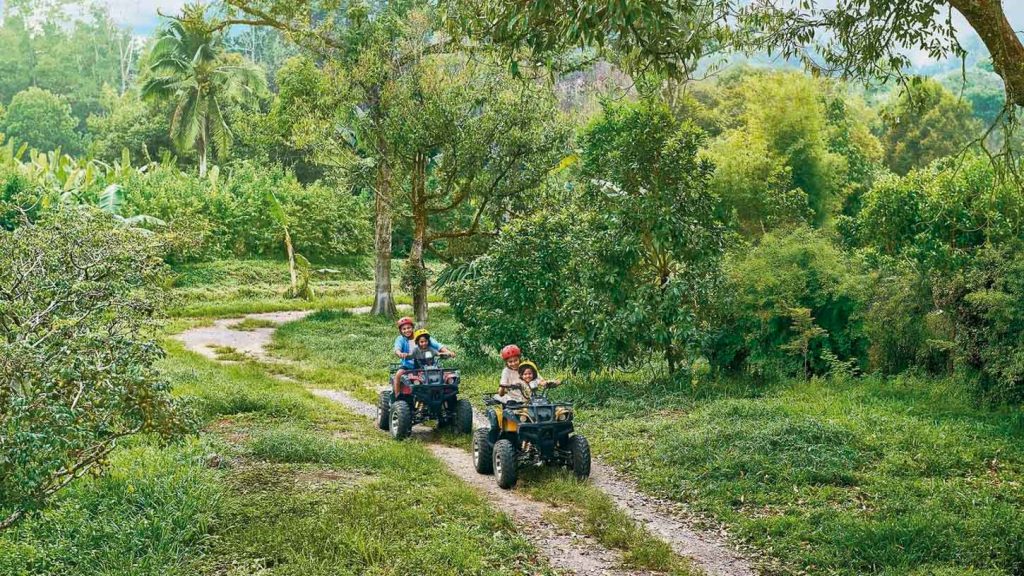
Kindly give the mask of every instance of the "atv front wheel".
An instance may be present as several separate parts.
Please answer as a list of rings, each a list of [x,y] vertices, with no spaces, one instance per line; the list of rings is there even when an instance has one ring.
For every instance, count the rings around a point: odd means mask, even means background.
[[[391,405],[390,431],[392,436],[397,440],[401,440],[406,438],[410,435],[412,426],[412,413],[411,408],[407,402],[403,401],[397,401]]]
[[[482,427],[474,431],[473,442],[473,450],[474,466],[477,472],[481,474],[489,474],[493,473],[493,446],[488,438],[490,430]]]
[[[517,479],[517,469],[515,449],[510,440],[503,439],[495,443],[493,450],[493,466],[497,484],[501,489],[509,489],[516,485]]]
[[[391,398],[392,391],[380,391],[378,401],[376,417],[376,425],[381,430],[388,431],[390,424]]]
[[[569,449],[571,453],[571,459],[572,469],[576,477],[580,479],[585,479],[589,477],[591,469],[591,454],[589,444],[586,438],[582,435],[576,434],[569,441]]]
[[[468,434],[472,432],[473,418],[473,413],[472,406],[468,400],[460,399],[457,404],[455,422],[455,429],[457,433]]]

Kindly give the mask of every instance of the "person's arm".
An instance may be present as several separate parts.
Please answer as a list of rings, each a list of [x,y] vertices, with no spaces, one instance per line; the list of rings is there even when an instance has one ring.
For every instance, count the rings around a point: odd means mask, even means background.
[[[410,354],[403,352],[403,336],[398,336],[395,340],[393,348],[394,348],[394,353],[401,359],[406,359]]]
[[[447,355],[451,357],[455,357],[455,353],[451,351],[448,347],[441,343],[437,341],[431,337],[430,343],[430,347],[442,354]]]
[[[503,368],[499,384],[499,390],[498,392],[499,396],[505,396],[508,392],[510,383],[510,372],[507,368]]]

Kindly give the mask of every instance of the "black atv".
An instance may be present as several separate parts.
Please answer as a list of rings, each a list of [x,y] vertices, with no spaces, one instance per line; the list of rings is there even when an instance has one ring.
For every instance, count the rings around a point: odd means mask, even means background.
[[[433,366],[406,370],[401,377],[400,394],[396,398],[389,382],[393,382],[395,373],[401,368],[401,364],[391,364],[388,390],[380,391],[377,409],[376,424],[382,430],[389,430],[394,438],[400,440],[408,437],[414,425],[430,420],[437,421],[438,427],[451,426],[459,433],[468,434],[472,432],[473,412],[469,400],[458,399],[460,375],[458,370],[444,368],[440,360]]]
[[[490,395],[484,397],[490,427],[476,429],[473,440],[473,455],[476,472],[483,474],[495,473],[498,486],[504,489],[512,488],[517,483],[518,467],[522,465],[557,465],[569,467],[579,479],[585,479],[590,476],[591,458],[589,444],[584,436],[574,432],[572,403],[552,402],[547,397],[546,391],[540,389],[533,392],[527,402],[508,401],[503,403]]]

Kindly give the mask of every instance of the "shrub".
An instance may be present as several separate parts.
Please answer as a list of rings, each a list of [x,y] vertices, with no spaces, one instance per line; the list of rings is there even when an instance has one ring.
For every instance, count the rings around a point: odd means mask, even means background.
[[[959,365],[976,375],[981,392],[990,399],[997,401],[1024,402],[1024,259],[1021,255],[1022,244],[1018,242],[984,249],[979,255],[974,266],[958,275],[954,290],[963,294],[956,311],[956,335],[954,353]]]
[[[97,471],[120,438],[149,430],[168,436],[181,430],[181,415],[153,364],[163,352],[151,338],[152,317],[158,298],[151,287],[163,268],[153,239],[120,225],[109,216],[95,211],[59,210],[38,223],[0,234],[0,465],[0,530],[28,512],[39,509],[48,497],[87,472]]]
[[[717,366],[747,370],[756,376],[771,377],[802,374],[806,354],[806,368],[811,373],[827,373],[830,364],[822,355],[827,349],[839,360],[857,359],[864,362],[867,344],[862,327],[866,277],[850,257],[835,246],[821,233],[804,226],[788,232],[773,232],[765,235],[760,245],[748,251],[731,255],[725,263],[725,283],[715,310],[716,332],[707,351],[708,357]]]
[[[228,167],[224,173],[201,179],[169,166],[160,166],[144,174],[134,174],[123,184],[131,212],[155,216],[167,222],[176,247],[171,259],[176,262],[229,257],[282,257],[285,251],[281,227],[271,214],[267,191],[273,191],[289,216],[291,234],[297,251],[312,259],[328,261],[347,256],[362,254],[371,243],[370,220],[367,202],[345,190],[334,189],[322,184],[303,186],[288,172],[278,167],[261,166],[253,162],[239,162]]]

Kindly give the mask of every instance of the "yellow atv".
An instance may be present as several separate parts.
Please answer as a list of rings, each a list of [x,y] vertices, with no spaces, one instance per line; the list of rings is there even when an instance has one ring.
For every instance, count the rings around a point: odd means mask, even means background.
[[[484,397],[490,427],[476,429],[473,440],[473,455],[476,472],[483,474],[494,473],[499,487],[509,489],[516,485],[519,465],[557,465],[569,467],[579,479],[585,479],[590,476],[591,458],[589,444],[583,435],[575,433],[573,422],[573,408],[571,403],[550,401],[544,389],[532,391],[527,402],[506,401],[502,402],[490,395]]]

